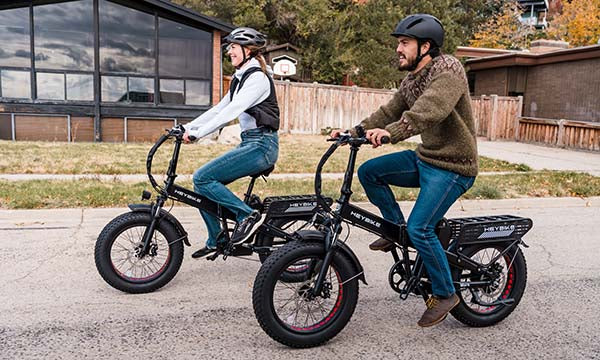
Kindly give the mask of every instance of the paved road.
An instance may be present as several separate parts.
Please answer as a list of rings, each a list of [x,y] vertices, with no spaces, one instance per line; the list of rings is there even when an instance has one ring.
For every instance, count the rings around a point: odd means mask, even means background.
[[[435,328],[421,329],[415,325],[424,307],[422,301],[414,297],[403,303],[387,285],[388,255],[368,251],[367,244],[373,237],[361,231],[354,231],[349,241],[364,265],[369,286],[362,286],[358,306],[350,323],[337,337],[323,347],[307,350],[291,350],[273,341],[261,331],[251,309],[251,287],[260,264],[238,259],[210,263],[204,260],[191,260],[189,248],[180,272],[170,284],[153,294],[129,295],[110,288],[97,274],[93,260],[93,248],[96,236],[108,220],[126,209],[83,209],[0,211],[0,359],[57,358],[247,359],[378,358],[477,359],[486,358],[577,359],[600,358],[600,310],[600,198],[584,199],[544,199],[464,201],[452,208],[449,216],[464,216],[509,213],[534,218],[534,228],[525,238],[531,248],[525,250],[529,271],[529,282],[522,303],[507,320],[491,328],[469,328],[450,318]],[[174,212],[191,234],[196,247],[204,234],[199,225],[199,215],[191,208],[175,208]]]

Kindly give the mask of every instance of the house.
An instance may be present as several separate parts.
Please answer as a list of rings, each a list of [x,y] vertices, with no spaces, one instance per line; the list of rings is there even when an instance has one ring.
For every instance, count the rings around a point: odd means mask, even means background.
[[[99,141],[153,141],[163,129],[191,120],[218,102],[222,94],[221,38],[232,30],[233,26],[174,4],[166,0],[78,0],[74,1],[44,0],[17,0],[0,3],[0,133],[0,139],[18,140]]]
[[[548,11],[550,7],[549,0],[518,0],[519,4],[523,10],[520,20],[524,25],[528,25],[540,29],[546,28],[548,25],[547,19],[548,15]]]
[[[469,77],[472,95],[523,96],[523,116],[529,117],[600,122],[600,45],[572,48],[568,48],[568,43],[545,40],[533,41],[529,51],[515,51],[489,56],[468,59],[465,63]]]

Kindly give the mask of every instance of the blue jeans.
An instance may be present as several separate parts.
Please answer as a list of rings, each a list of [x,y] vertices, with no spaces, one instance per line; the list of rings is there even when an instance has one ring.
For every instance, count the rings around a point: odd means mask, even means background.
[[[445,297],[451,296],[455,292],[446,255],[437,236],[434,231],[436,225],[455,201],[473,185],[475,177],[469,177],[436,167],[419,159],[414,151],[410,150],[386,155],[366,161],[358,170],[358,177],[370,201],[379,208],[384,218],[398,224],[406,222],[389,185],[415,188],[420,187],[420,191],[407,223],[407,230],[411,241],[417,250],[424,263],[430,278],[434,295]]]
[[[237,179],[263,171],[274,165],[278,157],[278,136],[276,131],[272,131],[261,128],[254,128],[241,133],[241,143],[234,149],[207,163],[198,169],[193,175],[194,191],[223,206],[234,213],[238,222],[242,220],[251,213],[252,209],[225,186]],[[217,237],[221,229],[220,220],[215,216],[205,211],[199,210],[206,224],[208,232],[208,238],[205,245],[214,248],[217,244]]]

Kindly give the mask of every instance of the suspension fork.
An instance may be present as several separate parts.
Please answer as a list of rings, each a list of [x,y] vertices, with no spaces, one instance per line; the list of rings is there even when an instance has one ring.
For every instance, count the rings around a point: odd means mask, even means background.
[[[337,237],[338,231],[341,226],[340,222],[336,222],[333,231],[328,231],[324,243],[326,254],[321,267],[318,274],[315,284],[312,290],[312,295],[315,296],[320,295],[323,288],[323,286],[328,269],[333,259],[336,249],[334,243]]]
[[[142,250],[140,256],[142,257],[148,254],[150,248],[151,240],[157,225],[160,220],[160,211],[164,205],[165,199],[163,196],[159,196],[156,203],[153,204],[151,213],[152,219],[150,224],[146,228],[143,235],[143,245]]]

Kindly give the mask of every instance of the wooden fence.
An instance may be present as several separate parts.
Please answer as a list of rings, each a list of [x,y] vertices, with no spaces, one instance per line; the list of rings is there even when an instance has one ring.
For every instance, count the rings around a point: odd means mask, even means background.
[[[521,96],[517,97],[501,97],[496,95],[486,96],[482,96],[472,98],[472,107],[477,129],[477,135],[486,137],[490,140],[503,139],[515,140],[519,130],[519,119],[522,114],[523,99]]]
[[[282,125],[282,130],[286,132],[318,134],[324,128],[349,128],[358,123],[381,105],[386,103],[393,96],[393,91],[352,87],[304,83],[278,82],[276,84],[277,95],[280,106]]]
[[[534,142],[554,145],[562,147],[583,149],[593,151],[600,151],[600,123],[568,120],[560,119],[562,120],[521,117],[519,120],[519,124],[517,136],[515,140],[526,142]]]
[[[395,91],[388,90],[309,83],[297,83],[275,80],[275,86],[280,109],[281,123],[281,131],[295,133],[319,134],[324,128],[348,128],[356,124],[390,99]],[[223,86],[224,95],[229,89],[231,77],[224,77]]]

